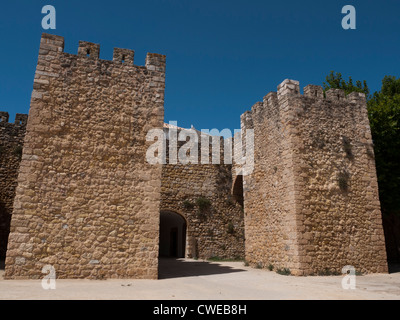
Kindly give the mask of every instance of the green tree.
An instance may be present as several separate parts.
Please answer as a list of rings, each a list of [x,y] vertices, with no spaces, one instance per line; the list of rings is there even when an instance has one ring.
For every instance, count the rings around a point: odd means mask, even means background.
[[[365,93],[366,96],[369,97],[369,89],[365,80],[362,82],[358,80],[357,80],[355,85],[354,86],[353,81],[351,77],[350,76],[348,81],[344,80],[341,73],[337,73],[333,71],[331,71],[329,75],[326,78],[326,82],[323,83],[323,86],[324,92],[331,88],[336,89],[340,89],[344,90],[345,94],[347,95],[350,93],[355,91]]]
[[[378,177],[379,190],[382,209],[383,213],[393,213],[400,214],[400,80],[392,76],[385,76],[382,82],[382,87],[380,91],[375,93],[368,102],[368,112],[374,144],[375,157]]]

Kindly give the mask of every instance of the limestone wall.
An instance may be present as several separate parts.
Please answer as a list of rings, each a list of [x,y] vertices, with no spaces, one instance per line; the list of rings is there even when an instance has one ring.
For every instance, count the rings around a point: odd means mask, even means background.
[[[100,45],[80,41],[78,55],[63,53],[64,41],[62,37],[43,34],[40,49],[16,194],[7,254],[5,277],[10,278],[42,278],[42,266],[49,264],[54,266],[58,278],[158,278],[158,239],[161,169],[161,165],[150,165],[144,160],[148,144],[145,140],[147,131],[152,128],[162,128],[165,72],[165,55],[147,54],[145,67],[133,65],[134,51],[116,49],[113,61],[99,60]]]
[[[307,274],[320,272],[326,270],[340,272],[343,266],[352,264],[360,273],[387,272],[387,262],[378,191],[373,145],[367,112],[365,95],[354,92],[345,97],[344,91],[332,89],[326,92],[326,99],[321,99],[323,92],[321,87],[307,86],[304,90],[304,97],[294,98],[290,104],[295,117],[292,124],[297,129],[294,133],[296,166],[297,174],[296,188],[299,192],[298,198],[297,215],[302,223],[298,225],[299,241],[301,247],[300,258],[303,263],[303,271]]]
[[[134,66],[134,50],[115,48],[112,62],[99,59],[100,48],[98,44],[80,41],[77,55],[64,53],[64,38],[43,33],[35,76],[28,122],[25,130],[26,116],[17,115],[15,124],[8,123],[8,113],[0,112],[0,258],[4,258],[9,230],[5,278],[43,278],[42,267],[49,264],[55,268],[58,278],[158,278],[158,267],[160,211],[179,213],[186,221],[186,256],[200,258],[245,258],[253,266],[278,269],[287,268],[296,275],[340,272],[345,265],[351,265],[361,272],[387,272],[386,255],[371,134],[367,115],[365,97],[357,92],[346,96],[339,90],[328,90],[325,97],[321,87],[308,85],[301,96],[298,81],[286,80],[254,106],[241,117],[242,136],[234,141],[235,147],[242,150],[246,165],[225,165],[221,144],[221,164],[185,164],[171,162],[167,151],[167,164],[151,165],[146,162],[145,155],[152,141],[146,142],[146,135],[150,129],[163,127],[165,74],[165,55],[147,54],[145,66]],[[248,170],[251,164],[249,151],[254,147],[254,170]],[[254,143],[247,139],[247,129],[254,129]],[[199,143],[198,160],[204,160]],[[213,153],[211,149],[204,157],[211,160]]]
[[[361,272],[387,272],[386,256],[371,135],[367,114],[365,98],[362,94],[353,93],[346,97],[341,90],[329,90],[324,98],[322,87],[308,85],[304,90],[304,96],[300,95],[299,85],[297,81],[285,80],[278,88],[278,93],[269,93],[262,102],[255,105],[251,112],[255,133],[255,174],[245,178],[244,198],[246,234],[246,258],[253,265],[257,264],[264,267],[287,268],[294,274],[300,275],[327,272],[339,273],[344,265],[351,265]]]
[[[290,139],[290,132],[286,124],[286,110],[282,110],[279,106],[277,93],[271,92],[264,99],[263,103],[257,103],[251,108],[251,113],[247,112],[245,119],[242,115],[242,129],[250,129],[249,125],[254,127],[254,170],[252,174],[244,176],[244,194],[246,253],[246,260],[253,266],[266,268],[271,265],[276,269],[281,268],[289,268],[293,271],[299,269],[297,235],[295,210],[296,206],[294,196],[293,158],[292,150],[293,146]]]
[[[0,112],[0,259],[5,259],[7,247],[8,237],[10,229],[10,224],[18,173],[22,152],[23,141],[25,134],[27,115],[17,114],[14,123],[9,123],[9,116],[7,112]]]
[[[199,143],[198,154],[198,164],[170,164],[168,152],[166,162],[162,169],[161,210],[172,211],[178,213],[184,217],[187,223],[186,242],[186,257],[206,259],[212,257],[216,257],[228,259],[242,259],[244,255],[244,231],[243,208],[231,195],[232,178],[231,165],[223,165],[223,142],[221,146],[221,164],[201,164],[201,143]],[[197,203],[202,200],[210,203],[202,209]],[[210,159],[211,163],[212,147],[210,144]],[[180,142],[178,148],[185,143]]]

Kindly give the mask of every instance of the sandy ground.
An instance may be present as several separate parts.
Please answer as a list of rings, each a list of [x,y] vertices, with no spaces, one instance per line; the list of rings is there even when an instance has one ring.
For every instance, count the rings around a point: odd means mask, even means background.
[[[241,300],[252,299],[261,300],[278,299],[392,299],[400,300],[400,272],[388,274],[380,274],[356,276],[356,289],[343,289],[341,283],[343,276],[326,276],[304,277],[285,276],[266,270],[262,270],[245,267],[242,262],[212,262],[178,259],[165,259],[160,262],[160,280],[154,280],[56,280],[56,290],[43,290],[40,280],[3,280],[4,270],[0,270],[0,299],[125,299],[164,299],[171,300],[175,299],[194,300],[198,299],[223,300],[237,299]]]

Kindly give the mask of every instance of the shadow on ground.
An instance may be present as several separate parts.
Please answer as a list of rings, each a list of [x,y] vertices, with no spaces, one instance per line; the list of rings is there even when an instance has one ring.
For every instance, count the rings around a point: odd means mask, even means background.
[[[389,273],[399,273],[400,271],[400,263],[389,263],[388,265]]]
[[[186,277],[199,276],[230,273],[242,272],[247,270],[224,266],[220,265],[217,263],[212,263],[205,261],[198,261],[181,259],[169,258],[159,258],[159,279],[164,279]]]

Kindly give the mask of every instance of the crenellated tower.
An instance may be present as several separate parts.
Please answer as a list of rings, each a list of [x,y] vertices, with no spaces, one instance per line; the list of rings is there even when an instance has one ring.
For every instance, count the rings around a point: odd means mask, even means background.
[[[145,160],[145,154],[149,144],[145,136],[150,128],[163,128],[165,75],[165,55],[148,53],[144,67],[133,64],[134,50],[115,48],[112,61],[99,59],[100,45],[88,42],[80,41],[77,55],[64,52],[64,38],[56,35],[42,34],[21,163],[12,217],[6,262],[5,278],[41,278],[43,265],[53,265],[59,278],[158,278],[158,237],[161,172],[161,165],[150,165]]]
[[[248,127],[251,120],[255,138],[254,145],[255,168],[252,175],[244,176],[244,190],[246,258],[252,265],[272,266],[276,269],[289,268],[294,275],[309,275],[328,271],[340,273],[343,266],[351,265],[361,272],[387,272],[387,264],[372,140],[364,94],[355,92],[346,96],[342,90],[330,89],[324,94],[322,87],[311,85],[304,88],[304,95],[300,95],[299,82],[292,80],[286,80],[278,86],[278,90],[265,96],[262,103],[257,103],[242,116],[242,127]]]
[[[34,80],[29,116],[17,114],[14,124],[8,123],[8,112],[0,112],[1,154],[0,258],[4,258],[8,236],[5,277],[9,279],[42,278],[42,267],[52,264],[59,278],[158,278],[158,254],[168,254],[171,238],[180,239],[179,256],[207,258],[215,256],[228,258],[245,256],[251,266],[289,269],[293,275],[308,275],[325,273],[339,273],[347,264],[364,273],[388,272],[372,139],[364,94],[355,92],[346,96],[342,90],[332,89],[325,92],[320,86],[307,85],[301,95],[298,81],[286,80],[241,116],[241,133],[235,133],[235,139],[226,139],[226,150],[222,138],[203,135],[192,127],[192,134],[201,143],[189,151],[200,164],[191,160],[184,164],[176,162],[174,149],[186,145],[185,138],[166,150],[167,164],[151,164],[146,161],[146,153],[154,141],[147,141],[146,136],[150,129],[163,129],[167,140],[174,140],[181,128],[164,124],[165,56],[148,52],[144,66],[134,65],[134,50],[115,48],[112,61],[100,59],[100,45],[80,40],[76,55],[64,52],[64,37],[42,34]],[[172,213],[180,214],[181,231],[174,233]],[[162,235],[160,231],[160,211],[169,222]],[[232,165],[224,162],[233,149],[237,157]],[[215,138],[222,142],[215,150],[209,146]],[[210,163],[219,156],[220,163]]]

